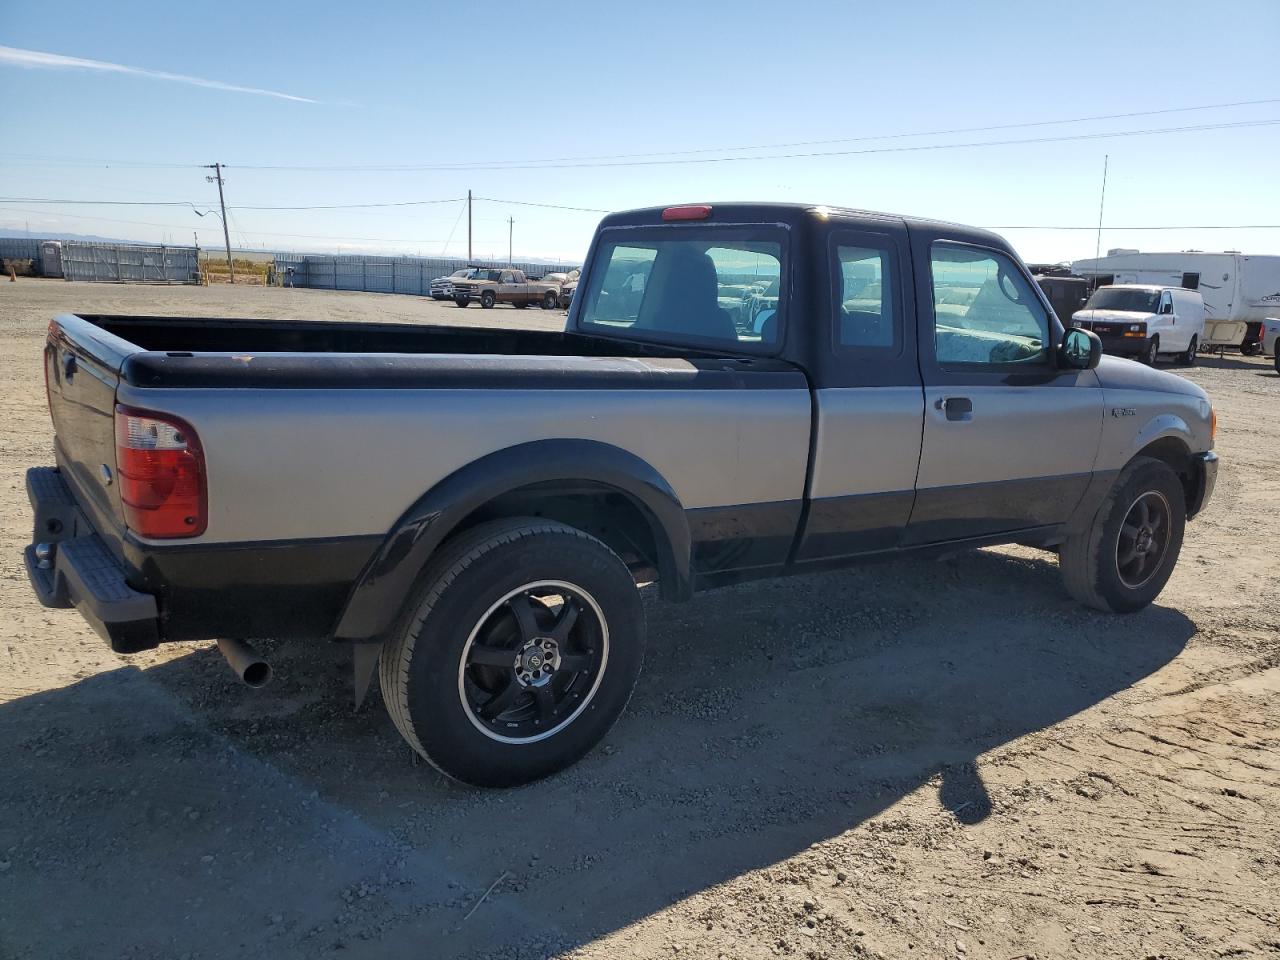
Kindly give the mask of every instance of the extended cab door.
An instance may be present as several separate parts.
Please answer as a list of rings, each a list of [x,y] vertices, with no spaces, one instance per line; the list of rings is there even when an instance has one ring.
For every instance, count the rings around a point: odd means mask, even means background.
[[[911,229],[916,276],[920,367],[924,382],[924,431],[915,502],[906,537],[908,545],[1011,532],[1067,521],[1089,482],[1100,441],[1103,407],[1100,385],[1093,371],[1059,370],[1053,350],[1061,331],[1023,266],[1008,251],[948,236],[945,230]]]
[[[514,272],[510,270],[503,270],[500,275],[498,289],[498,298],[500,302],[510,303],[523,302],[524,298],[523,286],[517,283]]]
[[[824,258],[825,298],[817,298],[816,318],[830,316],[829,324],[814,323],[827,334],[815,347],[816,433],[806,526],[795,558],[801,562],[836,558],[894,548],[901,542],[912,508],[922,433],[924,398],[916,354],[916,330],[908,238],[905,225],[889,221],[873,226],[835,221],[825,241]]]

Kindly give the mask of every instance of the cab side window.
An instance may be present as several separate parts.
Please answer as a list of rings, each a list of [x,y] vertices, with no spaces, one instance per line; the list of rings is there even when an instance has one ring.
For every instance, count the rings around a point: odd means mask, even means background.
[[[930,252],[934,314],[935,357],[940,365],[955,365],[1003,367],[1047,362],[1050,324],[1045,308],[1018,266],[1008,257],[994,250],[936,241]]]
[[[902,346],[901,323],[896,308],[895,288],[897,280],[892,248],[887,244],[881,246],[866,238],[856,245],[840,243],[837,238],[833,276],[836,300],[835,305],[837,347],[873,351],[869,355],[883,358],[898,355]]]

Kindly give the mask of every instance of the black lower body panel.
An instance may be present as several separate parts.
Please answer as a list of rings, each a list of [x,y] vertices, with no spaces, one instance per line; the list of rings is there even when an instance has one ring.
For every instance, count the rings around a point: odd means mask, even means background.
[[[799,500],[783,501],[686,510],[689,527],[695,587],[717,585],[724,576],[739,571],[754,570],[766,575],[765,571],[778,570],[786,563],[802,514],[803,502]]]
[[[381,536],[224,544],[187,543],[158,545],[140,542],[127,533],[96,530],[80,508],[62,473],[53,467],[28,470],[27,488],[36,520],[33,542],[25,551],[28,574],[37,597],[47,606],[74,606],[116,652],[134,652],[167,641],[214,639],[311,638],[330,636],[351,587],[382,540]]]
[[[130,579],[138,588],[154,594],[159,602],[163,639],[167,641],[224,638],[244,639],[325,637],[331,634],[352,586],[383,539],[379,536],[238,544],[198,544],[158,547],[125,538],[125,563],[137,573]]]
[[[904,541],[905,546],[964,539],[1063,523],[1070,519],[1089,486],[1092,473],[1067,475],[918,489]]]
[[[915,500],[915,490],[871,494],[813,499],[810,503],[805,527],[795,560],[800,562],[842,557],[890,549],[899,546]]]

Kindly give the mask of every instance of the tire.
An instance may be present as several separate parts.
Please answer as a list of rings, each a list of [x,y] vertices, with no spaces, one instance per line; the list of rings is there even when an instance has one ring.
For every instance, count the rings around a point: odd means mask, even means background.
[[[468,306],[470,302],[469,298],[463,297],[458,297],[454,299],[455,304],[459,307],[464,308]]]
[[[1189,367],[1196,365],[1199,346],[1198,335],[1193,335],[1186,351],[1178,355],[1178,359],[1181,365]]]
[[[541,306],[543,310],[554,310],[558,305],[558,294],[553,291],[547,291],[542,299]]]
[[[448,543],[430,566],[393,637],[384,645],[379,664],[380,686],[394,724],[411,747],[445,775],[474,786],[507,787],[534,781],[571,765],[599,742],[625,708],[641,668],[645,633],[643,609],[635,583],[625,564],[604,543],[573,527],[535,518],[520,518],[481,524]],[[545,594],[556,593],[578,613],[566,628],[562,614],[545,603]],[[497,717],[487,717],[485,708],[496,702]]]
[[[481,293],[480,302],[483,309],[490,309],[496,304],[496,294],[492,291],[487,290]]]
[[[1257,343],[1252,341],[1244,341],[1240,347],[1240,351],[1243,356],[1250,357],[1256,355],[1259,351],[1259,347]]]
[[[1158,336],[1153,336],[1149,342],[1142,358],[1142,362],[1147,365],[1154,367],[1158,361],[1159,349],[1159,340]]]
[[[1159,595],[1176,565],[1182,542],[1186,519],[1185,495],[1180,479],[1167,464],[1154,458],[1137,457],[1123,470],[1086,530],[1069,538],[1060,546],[1059,559],[1067,592],[1079,602],[1104,612],[1129,613],[1144,609]],[[1142,547],[1127,531],[1131,526],[1140,533],[1149,527],[1156,531],[1152,550],[1124,560],[1131,548]],[[1150,520],[1163,512],[1160,524]],[[1141,520],[1144,505],[1148,521]]]
[[[1278,346],[1274,355],[1273,364],[1277,373],[1280,374],[1280,342],[1278,342]]]

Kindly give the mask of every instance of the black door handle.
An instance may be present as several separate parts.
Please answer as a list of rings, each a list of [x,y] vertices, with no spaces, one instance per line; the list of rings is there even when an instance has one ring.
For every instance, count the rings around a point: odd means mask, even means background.
[[[973,404],[970,398],[962,397],[941,397],[936,402],[936,407],[944,412],[949,421],[967,421],[972,419]]]

